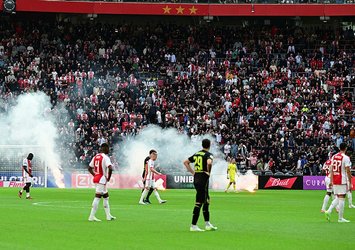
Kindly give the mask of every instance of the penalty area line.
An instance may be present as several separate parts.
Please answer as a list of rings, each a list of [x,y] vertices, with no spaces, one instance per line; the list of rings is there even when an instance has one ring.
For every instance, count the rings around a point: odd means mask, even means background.
[[[36,202],[32,203],[32,205],[37,206],[47,207],[64,208],[78,208],[83,209],[81,208],[86,208],[91,205],[85,206],[75,206],[74,204],[72,205],[67,205],[64,203],[84,203],[81,201],[55,201],[51,202]],[[63,204],[65,205],[62,205]]]

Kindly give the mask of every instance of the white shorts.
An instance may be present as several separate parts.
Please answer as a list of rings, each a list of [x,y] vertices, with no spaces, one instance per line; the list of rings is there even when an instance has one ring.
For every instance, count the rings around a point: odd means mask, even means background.
[[[347,192],[347,185],[345,184],[343,185],[335,185],[333,186],[333,190],[335,195],[345,195]]]
[[[156,188],[155,185],[155,180],[146,180],[145,184],[145,188]]]
[[[26,176],[28,177],[24,177],[24,183],[32,183],[32,177]]]
[[[99,181],[99,185],[100,184],[106,185],[107,181],[106,177],[104,176],[102,176]]]
[[[333,190],[333,188],[329,186],[330,184],[330,178],[329,177],[325,177],[326,191],[328,192],[332,192]]]
[[[98,183],[96,184],[95,185],[95,189],[97,194],[103,194],[101,195],[108,193],[108,191],[106,185],[107,184],[102,184]]]

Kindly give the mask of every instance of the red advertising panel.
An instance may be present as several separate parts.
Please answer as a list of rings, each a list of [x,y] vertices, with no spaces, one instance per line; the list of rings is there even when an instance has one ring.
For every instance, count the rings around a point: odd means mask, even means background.
[[[3,187],[3,181],[0,181],[0,187]]]
[[[353,175],[352,178],[352,190],[355,190],[355,178]]]
[[[303,188],[303,180],[302,176],[293,177],[279,176],[259,176],[259,189],[298,189],[302,190]]]
[[[284,179],[270,177],[268,181],[264,187],[266,188],[275,187],[281,187],[285,188],[290,189],[292,188],[297,178],[297,177],[290,178]]]

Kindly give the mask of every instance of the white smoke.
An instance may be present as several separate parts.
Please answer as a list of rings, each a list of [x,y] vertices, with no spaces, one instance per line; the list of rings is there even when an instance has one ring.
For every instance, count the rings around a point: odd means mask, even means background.
[[[204,138],[210,139],[212,143],[210,152],[214,155],[214,159],[210,182],[212,189],[224,189],[227,184],[226,174],[228,163],[224,160],[223,155],[214,139],[213,135],[207,135],[200,138],[193,142],[187,135],[179,133],[175,128],[163,129],[154,125],[150,125],[145,128],[136,136],[134,138],[130,137],[118,146],[115,150],[116,155],[119,156],[120,165],[123,167],[122,172],[129,175],[142,175],[144,159],[148,156],[151,149],[157,150],[158,154],[158,158],[156,164],[163,174],[189,174],[184,165],[183,166],[183,161],[202,148],[201,143]]]
[[[53,175],[56,183],[58,187],[65,187],[63,175],[61,171],[61,160],[56,143],[56,139],[58,138],[58,131],[55,125],[53,115],[51,112],[51,105],[49,97],[42,92],[37,92],[20,95],[16,100],[16,104],[6,113],[0,114],[0,127],[2,136],[0,136],[0,144],[5,145],[25,145],[36,145],[39,149],[34,155],[43,161],[44,161]],[[0,147],[1,154],[1,155],[6,154],[6,147]],[[33,167],[35,171],[36,166]]]
[[[125,167],[124,173],[131,175],[140,175],[143,170],[143,165],[144,159],[148,156],[151,149],[156,149],[158,153],[158,157],[156,164],[165,175],[169,173],[166,171],[174,170],[178,172],[185,171],[185,169],[182,163],[184,159],[190,156],[200,148],[196,144],[195,146],[185,134],[179,134],[177,130],[172,128],[168,129],[162,129],[154,125],[150,125],[143,129],[137,136],[126,139],[116,150],[116,155],[120,156],[119,159],[120,164]]]
[[[239,173],[236,181],[237,183],[237,190],[246,190],[250,192],[255,192],[256,189],[258,189],[258,176],[253,174],[252,170],[248,170],[245,174],[241,174]]]

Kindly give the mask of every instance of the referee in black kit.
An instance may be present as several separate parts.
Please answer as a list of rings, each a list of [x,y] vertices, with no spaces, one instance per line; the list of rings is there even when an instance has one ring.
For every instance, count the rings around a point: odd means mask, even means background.
[[[189,231],[205,231],[197,226],[197,222],[199,217],[201,206],[203,210],[203,214],[205,222],[205,229],[208,231],[217,230],[217,228],[210,223],[209,218],[210,217],[209,210],[210,197],[209,196],[208,190],[210,173],[212,168],[213,156],[209,151],[212,142],[208,139],[202,139],[202,147],[203,149],[195,153],[195,154],[184,161],[185,168],[194,176],[194,186],[196,190],[196,199],[194,208],[193,212],[192,223]],[[190,163],[194,162],[194,169],[191,168]]]

